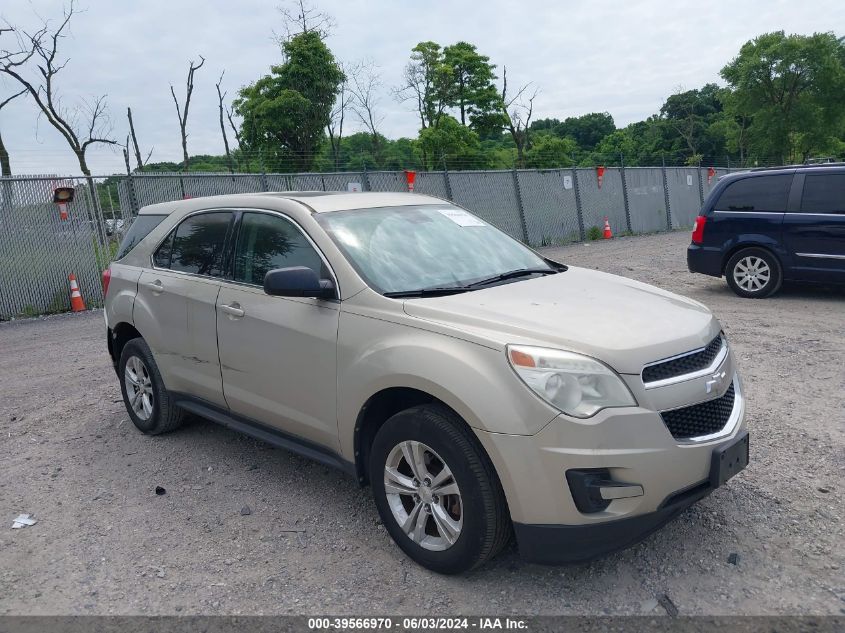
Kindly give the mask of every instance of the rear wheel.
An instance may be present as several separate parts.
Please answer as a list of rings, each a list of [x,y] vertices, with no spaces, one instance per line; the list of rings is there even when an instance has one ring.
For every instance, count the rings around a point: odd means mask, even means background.
[[[725,273],[728,284],[737,295],[746,298],[764,298],[772,295],[780,288],[782,280],[781,268],[778,259],[769,251],[762,248],[752,247],[740,251],[733,255],[726,266]]]
[[[461,573],[480,565],[497,554],[511,537],[511,524],[503,491],[491,463],[461,419],[445,407],[434,405],[421,405],[395,414],[379,429],[372,447],[369,469],[376,504],[384,525],[393,539],[408,556],[421,565],[437,572],[449,574]]]
[[[143,432],[152,435],[163,433],[176,429],[183,423],[184,411],[176,407],[166,389],[149,347],[142,338],[135,338],[126,343],[122,351],[118,367],[123,398],[129,415],[136,427]]]

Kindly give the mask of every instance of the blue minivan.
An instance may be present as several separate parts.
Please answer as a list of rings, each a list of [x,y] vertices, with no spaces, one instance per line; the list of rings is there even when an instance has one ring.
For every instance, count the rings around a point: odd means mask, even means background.
[[[705,201],[696,221],[687,255],[688,268],[692,272],[726,278],[728,284],[740,297],[755,298],[768,297],[777,291],[783,282],[845,283],[845,163],[770,168],[735,173],[722,177]]]

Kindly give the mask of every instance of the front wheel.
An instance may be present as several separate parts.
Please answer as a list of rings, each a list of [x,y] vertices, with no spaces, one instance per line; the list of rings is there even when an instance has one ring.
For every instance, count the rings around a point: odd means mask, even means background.
[[[490,461],[461,419],[443,406],[422,405],[397,413],[379,429],[372,447],[369,469],[376,504],[383,523],[393,539],[408,556],[421,565],[438,573],[451,574],[464,572],[480,565],[497,554],[507,543],[511,534],[511,524],[503,491]]]
[[[727,283],[738,296],[746,298],[764,298],[772,295],[780,288],[782,280],[781,268],[778,259],[769,251],[762,248],[753,247],[744,249],[734,254],[728,262],[725,271]]]

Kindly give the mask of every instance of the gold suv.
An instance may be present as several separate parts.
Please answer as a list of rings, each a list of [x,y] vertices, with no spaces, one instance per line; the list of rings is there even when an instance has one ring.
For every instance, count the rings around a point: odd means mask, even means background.
[[[409,193],[289,193],[220,196],[152,205],[140,210],[105,277],[107,343],[132,422],[144,433],[156,434],[176,429],[187,411],[346,471],[371,488],[384,525],[401,549],[419,564],[442,573],[464,572],[495,556],[514,534],[526,560],[551,563],[585,560],[634,543],[725,482],[748,463],[748,436],[743,423],[744,399],[733,356],[716,318],[702,304],[632,280],[550,261],[465,210],[437,198]]]

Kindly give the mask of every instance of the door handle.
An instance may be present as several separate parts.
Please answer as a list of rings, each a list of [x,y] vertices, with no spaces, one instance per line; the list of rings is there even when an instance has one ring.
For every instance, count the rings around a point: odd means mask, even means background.
[[[232,302],[234,303],[228,305],[224,304],[219,305],[220,309],[231,317],[238,318],[243,317],[245,314],[244,310],[240,308],[240,305],[236,302]]]
[[[163,283],[158,279],[152,282],[148,282],[144,284],[153,294],[161,294],[164,290]]]

